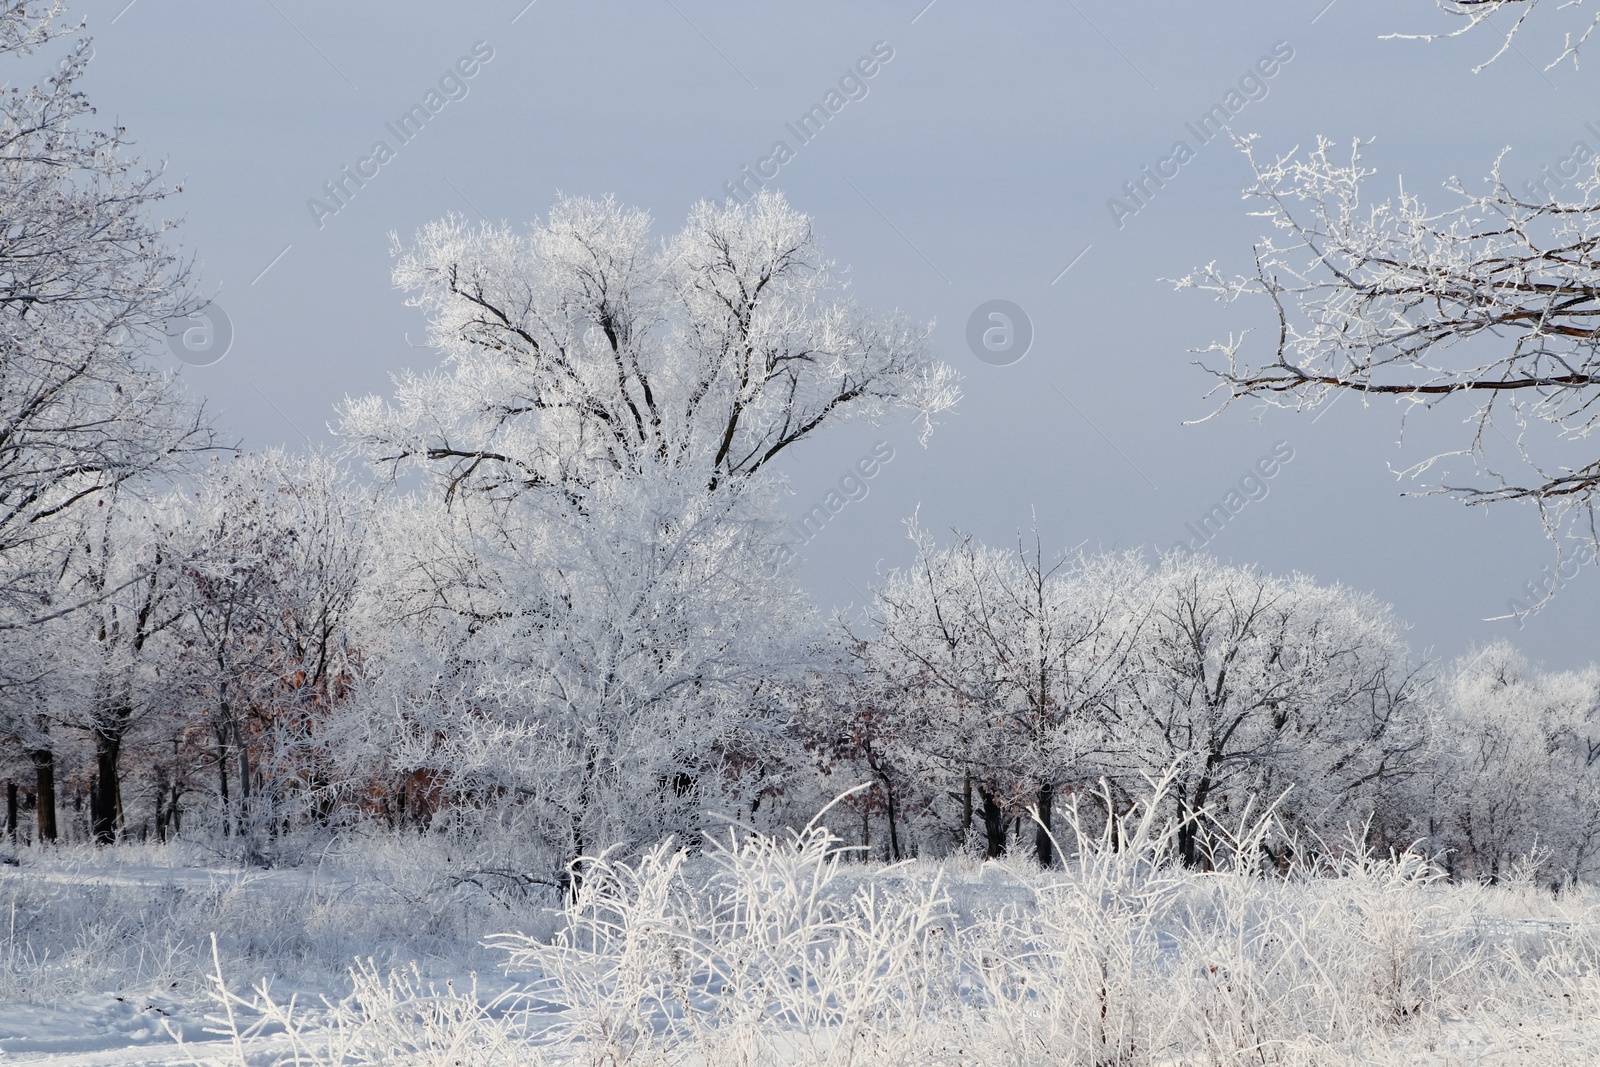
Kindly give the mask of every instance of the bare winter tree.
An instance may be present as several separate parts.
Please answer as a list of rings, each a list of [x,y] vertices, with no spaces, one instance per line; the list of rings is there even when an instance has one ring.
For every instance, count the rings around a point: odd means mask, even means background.
[[[37,86],[0,95],[0,342],[0,604],[8,630],[63,606],[40,604],[41,592],[16,549],[54,537],[74,511],[118,485],[169,466],[173,458],[213,443],[199,408],[186,402],[169,378],[146,367],[143,358],[170,318],[190,305],[183,265],[166,244],[171,222],[150,220],[149,213],[167,194],[157,177],[128,154],[122,128],[98,129],[89,124],[93,109],[77,85],[93,52],[88,39],[79,34],[54,73]],[[14,0],[0,8],[0,58],[16,62],[52,40],[75,31],[54,26],[61,6]]]
[[[1410,467],[1411,476],[1444,469],[1432,491],[1456,494],[1470,505],[1522,499],[1535,505],[1552,534],[1577,531],[1591,539],[1600,536],[1595,510],[1600,464],[1588,442],[1600,423],[1600,160],[1591,160],[1571,202],[1530,199],[1509,189],[1496,167],[1481,191],[1453,181],[1448,188],[1458,203],[1436,212],[1402,186],[1395,197],[1370,205],[1363,196],[1373,172],[1362,164],[1359,143],[1342,159],[1321,139],[1313,151],[1265,159],[1245,142],[1256,180],[1247,191],[1277,231],[1257,245],[1255,274],[1231,278],[1212,264],[1176,283],[1213,292],[1225,302],[1260,296],[1272,305],[1278,326],[1264,351],[1249,347],[1241,335],[1209,347],[1225,406],[1244,397],[1303,410],[1324,406],[1343,393],[1398,400],[1410,414],[1468,406],[1470,430],[1455,445]],[[1448,460],[1469,459],[1476,475],[1461,478]]]

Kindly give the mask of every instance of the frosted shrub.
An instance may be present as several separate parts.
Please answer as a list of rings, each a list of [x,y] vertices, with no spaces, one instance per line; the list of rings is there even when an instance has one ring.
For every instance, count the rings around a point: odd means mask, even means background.
[[[1044,875],[1026,904],[1008,906],[973,930],[965,942],[974,984],[969,1024],[981,1040],[1004,1050],[1008,1063],[1071,1062],[1110,1064],[1145,1062],[1151,1048],[1161,1045],[1171,1017],[1158,1009],[1163,959],[1172,944],[1161,932],[1184,882],[1170,864],[1176,848],[1176,828],[1157,816],[1160,789],[1154,799],[1122,817],[1109,819],[1097,835],[1087,829],[1075,804],[1064,813],[1077,853],[1065,875]]]
[[[261,982],[246,996],[229,989],[214,941],[209,996],[217,1011],[209,1017],[209,1032],[229,1038],[233,1063],[250,1067],[265,1035],[282,1034],[274,1043],[288,1051],[274,1063],[346,1065],[406,1064],[410,1067],[536,1067],[541,1061],[536,1047],[518,1039],[517,1026],[500,1012],[504,996],[482,1003],[475,981],[463,992],[447,981],[442,988],[425,980],[416,965],[382,974],[371,960],[359,961],[350,970],[352,992],[339,1000],[322,998],[318,1006],[306,1010],[293,996],[281,1002],[273,998],[269,982]]]
[[[630,865],[599,860],[587,865],[565,929],[548,945],[522,936],[499,939],[516,968],[537,968],[544,977],[535,990],[566,1008],[556,1031],[560,1042],[593,1065],[650,1062],[667,1050],[698,1043],[715,1062],[770,1062],[794,1055],[813,1063],[902,1062],[907,1040],[933,1008],[951,925],[939,878],[915,880],[887,893],[884,871],[852,889],[841,876],[839,841],[815,823],[785,839],[731,833],[692,862],[669,842]]]
[[[1436,864],[1413,850],[1378,859],[1369,857],[1358,841],[1351,841],[1333,869],[1333,881],[1324,883],[1322,888],[1338,888],[1325,902],[1330,925],[1342,934],[1336,951],[1327,953],[1338,985],[1361,996],[1360,1010],[1371,1024],[1393,1024],[1441,1002],[1456,978],[1476,965],[1476,948],[1466,942],[1469,913],[1437,890],[1445,874]]]

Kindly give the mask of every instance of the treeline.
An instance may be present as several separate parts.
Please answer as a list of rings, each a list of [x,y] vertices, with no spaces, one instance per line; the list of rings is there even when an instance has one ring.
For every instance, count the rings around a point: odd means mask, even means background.
[[[80,36],[50,80],[0,99],[0,212],[10,227],[0,250],[0,774],[9,779],[6,832],[35,840],[202,837],[252,861],[274,860],[293,841],[365,826],[457,834],[471,863],[559,884],[573,858],[741,825],[794,826],[860,783],[828,816],[873,857],[971,850],[1058,861],[1049,831],[1061,817],[1103,818],[1145,792],[1147,777],[1178,767],[1171,808],[1185,862],[1213,861],[1199,809],[1233,813],[1277,797],[1291,835],[1271,843],[1279,863],[1367,821],[1375,843],[1425,840],[1467,877],[1496,876],[1533,849],[1549,878],[1593,876],[1598,733],[1594,674],[1541,675],[1499,646],[1439,674],[1413,662],[1388,609],[1363,595],[1196,558],[1067,555],[914,537],[915,563],[885,576],[859,617],[820,620],[783,561],[780,459],[833,426],[910,413],[926,435],[959,398],[956,373],[930,354],[928,328],[851,302],[803,216],[775,194],[694,207],[678,232],[657,240],[648,214],[605,200],[565,198],[526,230],[442,219],[397,251],[393,278],[425,319],[436,366],[396,375],[392,396],[350,399],[337,411],[338,455],[237,454],[150,355],[199,300],[152,209],[167,193],[125,151],[121,131],[96,132],[77,82],[91,51]],[[59,38],[44,4],[0,10],[0,56],[31,52]]]
[[[1200,809],[1234,817],[1273,799],[1292,836],[1273,842],[1275,863],[1320,851],[1361,827],[1376,847],[1424,842],[1459,876],[1495,878],[1531,856],[1547,879],[1595,877],[1600,830],[1600,671],[1542,673],[1501,643],[1438,671],[1413,660],[1390,608],[1363,594],[1196,557],[1118,554],[1047,556],[1036,543],[997,549],[960,536],[946,547],[914,528],[914,563],[886,575],[863,610],[819,621],[796,591],[755,569],[760,545],[710,540],[730,525],[722,514],[665,542],[598,536],[575,526],[561,555],[541,546],[516,561],[434,527],[419,498],[358,482],[327,458],[267,454],[214,461],[193,491],[151,498],[111,493],[65,558],[58,600],[89,602],[30,630],[31,657],[0,690],[8,828],[19,840],[235,838],[243,855],[269,858],[275,838],[365,824],[488,835],[554,882],[572,857],[610,847],[646,847],[669,833],[691,842],[729,820],[770,830],[803,823],[837,795],[865,783],[829,813],[836,832],[876,859],[968,852],[1053,863],[1065,805],[1093,824],[1130,809],[1169,768],[1177,772],[1166,794],[1185,863],[1212,863]],[[569,575],[558,591],[532,579]]]

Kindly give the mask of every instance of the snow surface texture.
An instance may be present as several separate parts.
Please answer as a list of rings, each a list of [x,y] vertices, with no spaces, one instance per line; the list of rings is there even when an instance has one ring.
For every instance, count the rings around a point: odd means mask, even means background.
[[[417,962],[424,974],[444,981],[480,970],[496,973],[504,955],[481,946],[487,935],[513,928],[550,933],[558,918],[549,908],[483,871],[482,857],[435,837],[354,834],[301,856],[298,865],[265,871],[239,869],[193,841],[157,846],[23,848],[17,865],[0,865],[0,1063],[179,1063],[212,1057],[182,1053],[171,1033],[190,1041],[216,1040],[205,1028],[214,933],[221,965],[232,975],[274,978],[274,985],[311,999],[348,992],[351,966],[358,957],[386,970]]]
[[[1263,872],[1256,861],[1269,819],[1230,827],[1227,854],[1210,872],[1175,865],[1172,827],[1136,809],[1113,833],[1069,835],[1067,868],[1048,872],[964,859],[863,866],[820,827],[781,840],[735,833],[696,856],[665,845],[632,862],[590,861],[578,897],[560,913],[462,881],[427,839],[374,838],[302,869],[249,874],[199,868],[181,848],[25,854],[0,876],[8,932],[0,950],[0,1061],[68,1064],[211,1063],[940,1064],[1564,1064],[1600,1062],[1600,897],[1576,888],[1555,897],[1523,877],[1493,887],[1449,885],[1429,860],[1413,852],[1375,859],[1351,842],[1313,865]]]

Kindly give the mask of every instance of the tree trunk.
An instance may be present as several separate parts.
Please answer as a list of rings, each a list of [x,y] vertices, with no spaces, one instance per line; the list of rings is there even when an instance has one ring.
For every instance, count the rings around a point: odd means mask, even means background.
[[[251,797],[251,767],[247,739],[240,737],[238,745],[240,807],[239,812],[239,824],[241,837],[246,833],[245,829],[248,820]]]
[[[8,779],[6,791],[6,810],[5,833],[12,843],[16,844],[18,827],[18,788],[16,782]]]
[[[586,752],[585,774],[581,784],[576,810],[570,814],[572,839],[572,860],[558,875],[564,898],[569,901],[576,901],[581,890],[584,876],[583,863],[587,849],[583,821],[584,815],[591,810],[590,789],[596,778],[600,754],[591,745]]]
[[[898,834],[895,796],[891,785],[886,774],[883,779],[886,800],[886,806],[888,826],[890,841],[890,853],[892,862],[899,862],[902,857]]]
[[[55,763],[53,752],[48,749],[38,749],[29,753],[35,772],[38,839],[41,843],[56,842],[58,835],[56,808]]]
[[[1180,799],[1179,808],[1178,847],[1183,864],[1193,869],[1209,865],[1209,858],[1203,854],[1199,818],[1199,814],[1208,799],[1211,786],[1210,778],[1203,778],[1196,788],[1192,799],[1186,803]]]
[[[583,877],[582,862],[585,850],[583,832],[579,815],[572,818],[573,858],[567,866],[559,873],[558,878],[563,899],[568,902],[575,902],[581,890]]]
[[[98,845],[114,844],[123,822],[119,778],[120,736],[97,732],[95,736],[96,762],[96,779],[91,797],[91,823],[93,840]]]
[[[1039,787],[1037,795],[1037,812],[1039,825],[1036,831],[1036,853],[1039,864],[1046,869],[1051,868],[1053,861],[1053,843],[1051,835],[1053,800],[1053,784],[1047,783]]]
[[[972,778],[969,770],[964,775],[962,823],[963,840],[971,830],[974,812]]]
[[[980,787],[979,791],[982,804],[987,843],[987,858],[997,858],[1005,854],[1007,841],[1006,821],[1002,810],[987,790]]]
[[[217,759],[219,774],[220,797],[222,809],[222,826],[224,837],[231,836],[232,827],[230,794],[228,768],[228,754],[225,742],[219,737],[218,755]]]

